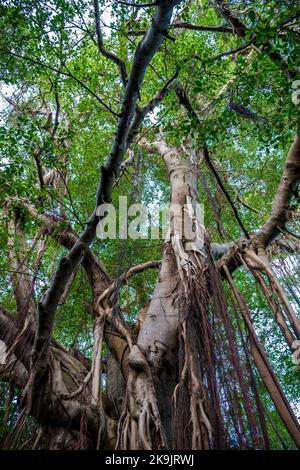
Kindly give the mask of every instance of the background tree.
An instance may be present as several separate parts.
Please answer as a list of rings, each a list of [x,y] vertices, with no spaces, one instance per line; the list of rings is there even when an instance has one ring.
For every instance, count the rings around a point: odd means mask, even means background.
[[[1,62],[1,243],[0,338],[6,349],[6,361],[1,366],[1,439],[3,448],[97,449],[138,449],[300,448],[299,405],[299,369],[292,359],[300,335],[299,310],[298,228],[300,163],[298,78],[299,64],[299,13],[293,1],[190,1],[164,0],[150,4],[97,1],[11,1],[1,3]],[[141,202],[153,209],[170,201],[183,209],[170,215],[170,239],[97,239],[98,207],[111,202],[118,208],[118,197],[126,195],[130,203]],[[197,232],[194,241],[179,238],[178,231],[184,217],[192,221]],[[194,210],[197,201],[204,203],[205,228],[196,222]]]

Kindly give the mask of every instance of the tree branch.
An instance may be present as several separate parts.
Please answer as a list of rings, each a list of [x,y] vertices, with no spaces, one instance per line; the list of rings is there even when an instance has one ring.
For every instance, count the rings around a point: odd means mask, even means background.
[[[156,269],[160,267],[162,261],[158,261],[154,260],[153,261],[149,261],[132,267],[128,270],[115,281],[101,294],[97,300],[97,303],[100,304],[104,299],[112,294],[115,290],[120,288],[122,284],[123,284],[131,277],[136,274],[146,270],[147,269],[155,268]]]
[[[96,227],[99,220],[97,213],[97,207],[106,202],[109,203],[111,200],[113,185],[119,171],[127,146],[128,133],[133,118],[136,105],[147,67],[165,38],[165,33],[169,27],[173,9],[181,0],[171,0],[158,6],[152,24],[144,37],[139,44],[136,50],[130,75],[127,83],[121,111],[113,145],[106,163],[102,168],[102,175],[96,199],[96,208],[87,224],[86,228],[66,257],[62,258],[52,280],[49,289],[38,308],[38,326],[33,349],[33,367],[31,378],[34,386],[36,373],[43,374],[47,369],[47,353],[54,323],[54,316],[62,294],[72,273],[82,261],[96,233]]]
[[[170,28],[175,29],[185,29],[189,30],[219,33],[233,33],[232,29],[229,27],[220,25],[220,26],[195,25],[190,23],[184,22],[174,22],[170,27]],[[138,36],[142,35],[146,32],[142,30],[138,31],[129,31],[127,34],[131,36]]]
[[[152,3],[143,3],[145,4],[132,3],[121,0],[115,0],[115,3],[124,5],[137,8],[144,8],[157,6],[162,4],[163,2],[162,0],[158,0]]]
[[[148,113],[154,110],[154,109],[164,98],[169,93],[172,88],[174,82],[178,76],[178,71],[171,77],[171,78],[157,94],[157,95],[150,100],[143,108],[136,107],[135,116],[128,133],[127,144],[128,148],[132,142],[137,134],[140,126],[143,120]]]
[[[217,32],[224,33],[232,33],[232,29],[226,26],[221,25],[219,26],[198,25],[190,24],[192,23],[182,22],[175,22],[171,27],[175,29],[183,29],[199,31]]]
[[[247,239],[251,238],[250,237],[248,232],[244,226],[240,218],[237,210],[229,194],[223,184],[221,180],[210,159],[209,153],[206,145],[204,145],[204,152],[203,150],[205,160],[215,177],[217,181],[217,182],[225,196],[231,207],[234,213],[236,219]]]
[[[118,67],[120,71],[121,77],[124,87],[126,87],[127,79],[127,73],[125,63],[115,54],[113,52],[109,51],[104,47],[103,38],[100,21],[99,0],[94,0],[94,7],[95,21],[97,38],[97,42],[99,51],[102,55],[115,63]]]
[[[229,107],[232,111],[245,117],[253,122],[266,122],[267,120],[266,118],[255,113],[245,106],[241,104],[230,101],[229,103]]]
[[[227,2],[226,2],[222,0],[214,0],[214,4],[215,4],[217,10],[226,21],[230,24],[232,28],[231,30],[237,35],[241,37],[245,37],[247,30],[246,26],[244,24],[235,13],[230,10],[227,6]]]
[[[290,149],[284,167],[283,173],[279,187],[273,202],[272,209],[270,216],[256,236],[256,246],[264,248],[283,230],[288,218],[288,213],[291,200],[294,194],[295,189],[299,183],[300,179],[300,135],[297,135]]]
[[[239,52],[243,51],[248,48],[252,46],[252,41],[250,41],[234,49],[221,53],[214,57],[209,60],[212,61],[218,60],[224,57],[229,57],[227,56],[233,55]]]
[[[225,19],[232,27],[233,32],[240,37],[245,38],[247,33],[247,27],[235,13],[228,8],[226,1],[222,0],[214,0],[214,2],[216,9]],[[267,53],[272,61],[276,63],[280,62],[282,68],[288,75],[291,80],[297,75],[297,71],[289,69],[289,65],[283,57],[278,53],[273,51],[273,46],[269,40],[263,47],[263,52]],[[252,39],[252,44],[260,45],[255,35],[254,35]]]

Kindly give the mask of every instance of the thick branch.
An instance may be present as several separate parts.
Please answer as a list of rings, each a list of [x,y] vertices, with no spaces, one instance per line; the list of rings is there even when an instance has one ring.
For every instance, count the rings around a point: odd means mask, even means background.
[[[214,1],[217,10],[223,17],[232,27],[232,32],[241,37],[245,37],[247,30],[246,26],[244,24],[235,13],[230,10],[227,6],[227,2],[226,2],[222,0],[216,0]]]
[[[102,169],[102,176],[99,190],[97,196],[97,206],[105,202],[110,203],[113,183],[117,175],[124,155],[127,148],[127,142],[130,126],[133,120],[137,101],[139,97],[140,88],[144,79],[146,70],[154,55],[163,41],[170,24],[173,9],[175,5],[179,3],[179,0],[173,0],[169,2],[164,2],[158,7],[151,26],[137,47],[130,76],[127,84],[122,106],[121,116],[119,120],[114,142],[107,162]]]
[[[299,183],[300,179],[300,136],[297,135],[291,147],[286,160],[280,184],[272,206],[272,210],[270,216],[256,236],[256,245],[262,248],[264,248],[283,230],[288,217],[288,213],[291,200],[294,194],[295,189]]]

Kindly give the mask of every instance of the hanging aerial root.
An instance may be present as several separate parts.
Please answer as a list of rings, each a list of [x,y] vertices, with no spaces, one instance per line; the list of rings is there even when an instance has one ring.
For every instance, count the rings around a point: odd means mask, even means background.
[[[10,407],[12,403],[14,392],[14,385],[12,381],[10,379],[8,387],[8,394],[5,402],[4,411],[4,415],[2,421],[2,425],[4,428],[7,424],[9,418],[10,408]]]
[[[124,450],[128,449],[133,450],[144,449],[142,450],[161,449],[166,447],[165,438],[158,409],[155,390],[149,365],[142,352],[137,345],[132,345],[128,360],[129,372],[127,382],[127,387],[123,413],[119,421],[118,432],[117,448]]]
[[[254,276],[262,290],[272,310],[276,321],[292,353],[294,352],[293,348],[293,344],[296,338],[290,328],[282,311],[282,305],[278,303],[274,297],[274,292],[271,291],[263,277],[259,271],[255,269],[251,269]],[[300,364],[299,367],[300,370]]]
[[[26,423],[28,416],[26,409],[23,409],[20,413],[16,422],[6,438],[3,447],[5,449],[13,449],[18,443],[23,433]]]
[[[185,299],[182,308],[182,317],[180,331],[180,343],[182,344],[183,362],[180,368],[181,372],[180,380],[174,390],[173,401],[174,419],[182,421],[182,427],[187,430],[186,434],[191,434],[189,439],[175,432],[178,446],[197,450],[224,447],[217,436],[216,427],[222,428],[219,413],[219,402],[216,389],[214,361],[213,340],[209,317],[209,284],[210,272],[208,268],[207,261],[200,252],[193,251],[187,251],[190,261],[190,269],[185,271],[185,279],[186,283],[185,292],[189,292],[189,299]]]
[[[100,449],[102,443],[106,432],[106,418],[103,406],[102,397],[102,353],[104,337],[104,332],[106,319],[110,314],[112,310],[103,310],[99,309],[99,316],[95,319],[93,334],[94,341],[93,342],[93,350],[91,372],[91,395],[92,393],[91,403],[97,406],[99,415],[99,425],[96,446],[96,450]]]

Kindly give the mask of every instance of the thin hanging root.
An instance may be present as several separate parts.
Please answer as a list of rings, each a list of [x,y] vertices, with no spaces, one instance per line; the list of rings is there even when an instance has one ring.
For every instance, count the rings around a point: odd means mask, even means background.
[[[192,449],[196,450],[205,449],[209,449],[212,443],[212,438],[213,430],[209,419],[205,410],[205,393],[203,385],[196,372],[197,368],[189,342],[187,330],[187,320],[182,321],[182,330],[181,334],[184,346],[184,361],[181,373],[180,381],[174,389],[173,397],[173,401],[175,413],[180,412],[178,408],[178,398],[181,387],[185,384],[190,394],[189,405],[189,411],[190,421],[192,425]],[[178,267],[181,267],[181,277],[183,284],[185,296],[185,309],[188,313],[191,305],[195,301],[194,294],[197,298],[197,292],[206,292],[206,276],[205,272],[207,267],[203,260],[204,253],[199,248],[201,239],[200,224],[196,224],[196,229],[197,239],[193,242],[188,244],[188,251],[186,251],[181,240],[173,236],[172,240],[172,244]],[[188,215],[192,220],[197,219],[191,211]],[[192,206],[191,201],[187,200],[190,211],[192,210]],[[198,300],[201,304],[204,299],[200,298]]]
[[[23,443],[19,448],[18,450],[22,450],[26,448],[33,440],[34,436],[32,436],[24,442]]]
[[[273,270],[269,264],[261,258],[252,250],[247,250],[244,259],[247,265],[251,268],[256,268],[265,273],[269,281],[270,285],[272,289],[277,295],[282,304],[288,318],[290,322],[296,337],[300,340],[300,324],[299,320],[296,315],[294,310],[287,297],[276,276]]]
[[[186,275],[188,277],[189,273],[190,265],[189,257],[183,248],[182,242],[179,237],[175,235],[171,237],[172,247],[174,252],[178,270],[179,275],[183,285],[185,292],[186,296],[188,293],[188,288],[186,279]]]
[[[172,246],[176,261],[180,278],[182,282],[186,297],[189,298],[189,282],[190,278],[196,275],[201,265],[197,256],[200,252],[201,256],[205,256],[201,250],[204,234],[194,211],[191,197],[187,195],[186,199],[187,207],[182,209],[180,214],[174,214],[171,220],[171,228],[170,232]],[[195,230],[195,236],[192,241],[186,242],[185,237],[193,236],[194,234],[190,233],[182,233],[182,229],[184,226],[184,231],[188,231],[186,229],[194,227]],[[188,251],[192,251],[194,253],[196,261],[189,255]]]
[[[192,421],[193,427],[192,440],[193,450],[209,449],[209,443],[212,442],[212,427],[208,417],[204,410],[203,403],[205,399],[203,387],[200,383],[194,371],[194,365],[191,353],[188,360],[189,364],[189,370],[191,397],[191,401],[190,410]]]
[[[129,371],[124,409],[123,413],[120,420],[118,430],[117,448],[124,450],[128,449],[135,450],[141,449],[146,450],[151,450],[155,444],[155,448],[165,448],[165,440],[156,400],[156,395],[149,366],[143,354],[136,344],[131,349],[128,361],[129,367]]]
[[[93,332],[94,342],[92,359],[91,374],[91,392],[92,396],[91,403],[98,406],[99,418],[99,426],[96,446],[96,450],[100,449],[103,438],[106,431],[106,420],[102,400],[102,395],[101,391],[102,385],[102,354],[104,334],[106,319],[110,312],[102,310],[98,310],[100,311],[100,316],[96,318]]]
[[[24,324],[22,329],[16,338],[14,342],[7,352],[7,357],[14,353],[15,349],[21,340],[24,336],[30,323],[30,319],[28,316],[25,320]]]
[[[103,341],[105,322],[105,316],[103,315],[96,319],[94,326],[93,337],[94,335],[94,342],[93,351],[91,372],[92,380],[92,403],[96,404],[102,401],[101,392],[102,366],[102,353]]]
[[[92,371],[89,371],[82,383],[75,391],[68,393],[63,394],[63,393],[60,394],[60,398],[63,400],[70,400],[75,398],[81,394],[85,389],[92,375]]]
[[[194,393],[191,398],[191,420],[193,429],[192,436],[192,450],[208,450],[209,446],[208,433],[211,440],[212,437],[212,429],[209,421],[207,416],[204,411],[203,406],[200,400]]]
[[[212,440],[212,427],[208,417],[204,409],[204,403],[205,399],[204,397],[202,398],[199,397],[197,404],[199,408],[200,414],[201,419],[200,420],[205,426],[209,437],[210,443]]]
[[[2,422],[3,427],[5,427],[8,421],[10,411],[10,407],[13,399],[14,390],[14,386],[12,382],[11,381],[9,382],[8,393],[7,398],[5,404],[5,408],[4,416]]]

